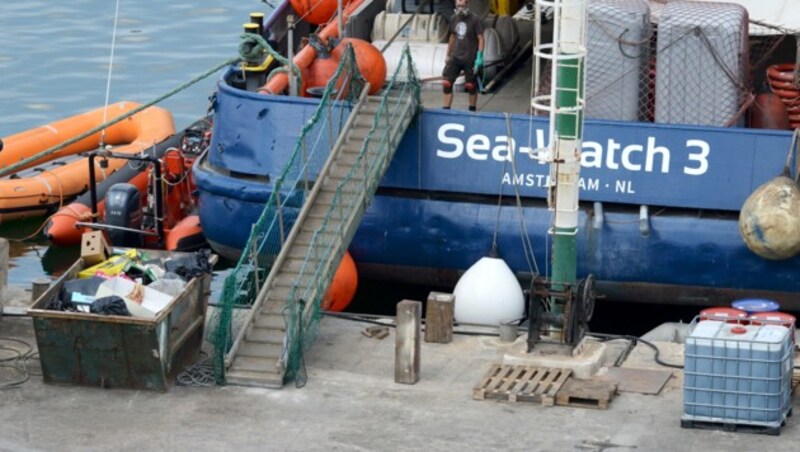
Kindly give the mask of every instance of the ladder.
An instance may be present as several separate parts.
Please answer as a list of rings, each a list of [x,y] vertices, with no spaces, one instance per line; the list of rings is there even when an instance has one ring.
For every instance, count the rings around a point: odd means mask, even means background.
[[[277,388],[283,387],[287,362],[297,336],[289,330],[303,326],[287,324],[291,316],[302,322],[309,315],[326,291],[335,272],[403,136],[419,108],[418,97],[390,87],[382,96],[368,96],[369,84],[364,88],[303,206],[255,301],[248,317],[226,358],[225,382],[229,384]],[[294,316],[286,314],[296,308]]]

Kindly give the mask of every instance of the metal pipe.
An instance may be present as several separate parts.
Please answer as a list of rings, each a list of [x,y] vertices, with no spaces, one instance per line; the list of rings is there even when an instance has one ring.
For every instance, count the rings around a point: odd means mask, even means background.
[[[161,170],[161,165],[159,160],[152,157],[145,157],[142,159],[150,161],[154,164],[156,191],[156,208],[157,214],[156,229],[158,237],[158,243],[160,248],[164,248],[164,240],[165,236],[164,227],[164,217],[162,184],[163,182]]]
[[[604,217],[603,204],[600,202],[594,202],[593,207],[593,211],[594,215],[593,220],[593,229],[602,229],[604,221]]]
[[[639,224],[639,228],[641,235],[645,237],[649,235],[650,231],[649,222],[649,214],[647,205],[641,205],[640,207]]]
[[[337,21],[338,25],[338,34],[339,38],[343,38],[344,36],[343,31],[342,10],[342,6],[343,0],[338,0],[337,3],[337,17],[340,19]]]
[[[294,59],[294,15],[290,14],[286,17],[288,33],[288,59],[290,63],[288,67],[289,79],[289,92],[290,96],[298,96],[296,82],[293,69],[294,65],[293,61]]]
[[[97,154],[92,152],[89,156],[89,175],[90,197],[91,203],[92,221],[96,221],[98,214],[97,201],[96,182],[95,167],[94,162]]]
[[[75,225],[77,227],[88,227],[93,229],[104,230],[112,230],[119,231],[136,233],[141,235],[150,236],[157,236],[157,233],[145,231],[139,229],[135,229],[121,226],[117,226],[100,223],[90,222],[76,222]]]

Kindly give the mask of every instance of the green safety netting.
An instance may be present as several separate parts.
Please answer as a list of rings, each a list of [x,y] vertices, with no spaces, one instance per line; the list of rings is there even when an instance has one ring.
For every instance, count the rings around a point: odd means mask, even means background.
[[[356,102],[363,103],[366,92],[365,83],[358,70],[353,49],[349,45],[335,73],[327,84],[317,109],[303,127],[292,154],[274,185],[272,193],[252,231],[240,260],[225,281],[218,307],[210,316],[209,339],[214,347],[214,366],[218,382],[223,383],[228,352],[250,315],[248,307],[253,305],[277,258],[304,203],[322,169]],[[302,353],[312,342],[318,330],[322,298],[357,226],[348,223],[352,212],[363,212],[390,160],[404,130],[398,130],[398,118],[408,114],[409,100],[415,113],[419,105],[419,85],[407,47],[392,77],[380,94],[381,100],[369,132],[363,142],[357,160],[338,184],[321,226],[314,231],[308,251],[283,308],[286,329],[284,366],[286,379],[295,378],[302,365]]]

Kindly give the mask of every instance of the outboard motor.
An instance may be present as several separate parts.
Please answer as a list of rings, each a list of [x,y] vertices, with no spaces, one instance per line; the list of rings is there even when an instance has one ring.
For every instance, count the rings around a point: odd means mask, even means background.
[[[105,211],[106,225],[122,227],[141,231],[142,221],[142,207],[140,193],[134,185],[127,183],[120,183],[112,186],[105,195]],[[143,243],[143,235],[135,232],[111,229],[108,234],[113,246],[132,247],[141,247]]]

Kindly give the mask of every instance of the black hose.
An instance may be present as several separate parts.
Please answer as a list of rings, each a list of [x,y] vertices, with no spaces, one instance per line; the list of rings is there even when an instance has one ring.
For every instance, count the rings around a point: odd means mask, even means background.
[[[648,341],[635,336],[627,335],[604,334],[600,333],[588,333],[587,335],[603,339],[628,339],[634,346],[638,341],[646,345],[655,351],[655,362],[660,365],[666,367],[679,369],[683,369],[684,366],[665,362],[660,359],[660,351],[656,345]]]
[[[322,315],[347,320],[371,324],[392,328],[396,328],[396,323],[387,323],[372,319],[356,314],[343,313],[328,311],[322,311]],[[485,336],[494,337],[499,336],[499,333],[474,331],[453,331],[453,334],[468,336]],[[422,321],[424,325],[424,318]]]

